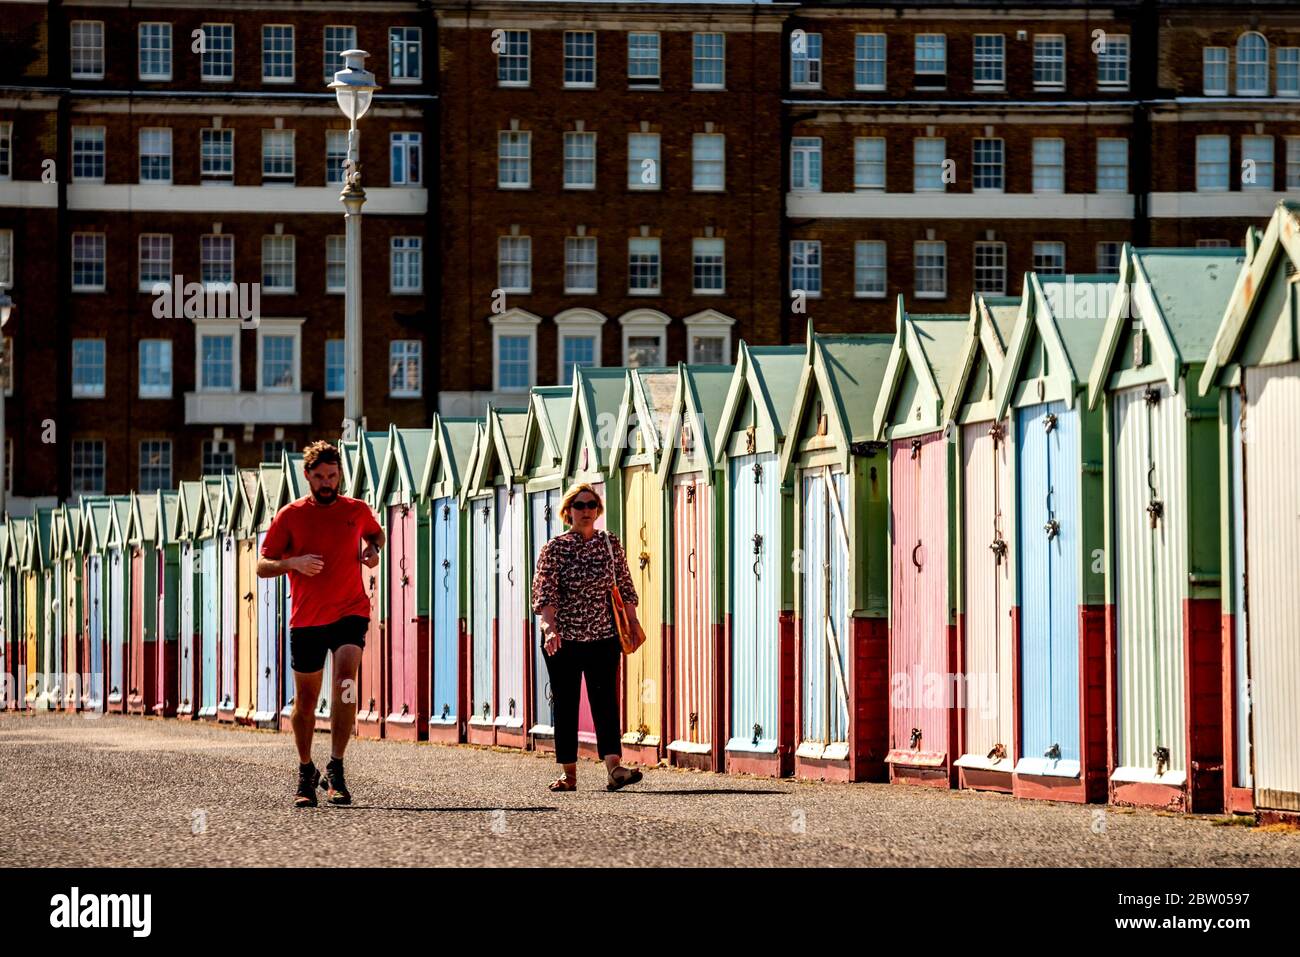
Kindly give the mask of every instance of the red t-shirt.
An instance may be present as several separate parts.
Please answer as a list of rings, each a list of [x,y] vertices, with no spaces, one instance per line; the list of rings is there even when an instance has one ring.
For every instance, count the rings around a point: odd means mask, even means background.
[[[382,531],[374,514],[366,502],[341,495],[329,505],[321,505],[309,494],[282,508],[271,524],[261,547],[261,556],[273,560],[311,554],[320,556],[324,565],[314,577],[289,570],[292,604],[290,625],[294,628],[330,624],[350,615],[371,616],[370,600],[363,582],[360,543],[363,536],[372,535]]]

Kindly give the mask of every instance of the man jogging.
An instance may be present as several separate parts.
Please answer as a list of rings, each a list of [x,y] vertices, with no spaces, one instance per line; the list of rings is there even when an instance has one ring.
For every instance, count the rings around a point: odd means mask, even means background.
[[[337,494],[342,477],[339,451],[327,442],[316,441],[304,451],[304,471],[311,493],[280,509],[265,537],[257,569],[258,577],[268,578],[288,573],[291,589],[290,656],[295,682],[292,724],[300,762],[295,808],[317,806],[316,787],[324,787],[332,804],[351,804],[343,770],[343,755],[355,723],[357,675],[369,623],[370,601],[362,580],[361,565],[376,568],[385,537],[372,510],[363,501]],[[331,757],[323,779],[310,757],[315,721],[313,706],[320,691],[325,657],[331,651],[334,655],[331,719]]]

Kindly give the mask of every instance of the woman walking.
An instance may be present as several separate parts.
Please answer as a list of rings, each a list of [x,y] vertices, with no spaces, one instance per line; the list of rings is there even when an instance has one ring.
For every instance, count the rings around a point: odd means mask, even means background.
[[[581,682],[584,675],[597,735],[598,750],[607,767],[607,789],[613,791],[641,780],[641,771],[621,766],[621,727],[617,682],[622,650],[613,615],[610,585],[616,583],[630,622],[635,628],[637,596],[621,545],[614,535],[596,530],[595,523],[603,513],[603,500],[590,483],[570,488],[560,505],[560,518],[569,530],[546,543],[539,556],[533,582],[532,609],[541,618],[547,667],[553,697],[555,754],[564,774],[548,787],[553,791],[576,791],[577,740]]]

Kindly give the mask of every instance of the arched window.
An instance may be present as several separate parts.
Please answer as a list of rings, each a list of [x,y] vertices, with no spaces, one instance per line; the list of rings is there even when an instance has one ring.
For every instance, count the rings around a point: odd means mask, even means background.
[[[1269,95],[1269,53],[1267,40],[1259,32],[1248,32],[1241,35],[1237,44],[1237,72],[1236,93],[1240,96],[1250,96]]]

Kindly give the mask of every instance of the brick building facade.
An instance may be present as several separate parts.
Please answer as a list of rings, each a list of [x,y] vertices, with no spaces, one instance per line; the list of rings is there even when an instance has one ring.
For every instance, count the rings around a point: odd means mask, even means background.
[[[219,7],[190,0],[8,3],[0,32],[13,55],[0,64],[0,277],[19,306],[9,327],[15,377],[6,409],[16,496],[167,485],[206,468],[256,463],[280,441],[301,444],[341,421],[340,205],[333,180],[344,121],[325,86],[326,59],[350,44],[366,49],[382,91],[363,123],[365,407],[369,428],[426,424],[432,411],[479,414],[487,401],[518,406],[529,386],[564,381],[572,363],[612,365],[733,360],[738,343],[799,341],[808,316],[824,331],[891,329],[898,294],[923,311],[964,313],[972,291],[1018,293],[1024,271],[1110,272],[1121,244],[1239,244],[1246,225],[1260,224],[1281,196],[1300,192],[1300,10],[1292,3],[1119,0],[1109,3],[814,3],[270,0]],[[236,283],[265,281],[257,330],[155,316],[149,281],[162,272],[198,278],[229,263]]]

